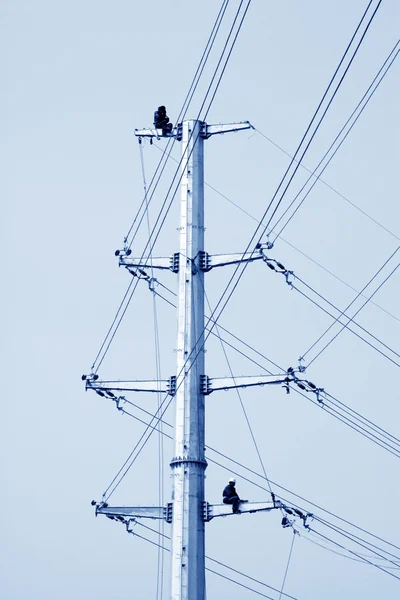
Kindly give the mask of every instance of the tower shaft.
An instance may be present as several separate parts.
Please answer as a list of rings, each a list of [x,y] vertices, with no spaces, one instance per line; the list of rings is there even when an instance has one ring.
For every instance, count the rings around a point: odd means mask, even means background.
[[[205,436],[205,415],[204,396],[200,390],[200,376],[205,374],[204,355],[204,273],[199,267],[199,253],[204,250],[204,140],[201,134],[202,122],[193,120],[182,123],[182,167],[181,196],[178,312],[175,456],[171,463],[173,486],[173,507],[171,564],[171,600],[205,600],[205,538],[203,510],[205,470],[207,465],[204,454]]]

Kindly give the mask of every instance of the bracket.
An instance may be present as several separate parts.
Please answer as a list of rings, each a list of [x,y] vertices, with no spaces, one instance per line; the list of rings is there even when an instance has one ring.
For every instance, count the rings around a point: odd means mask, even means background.
[[[286,385],[291,382],[295,382],[296,376],[292,375],[286,374],[274,375],[244,376],[234,377],[211,378],[205,375],[202,375],[200,380],[201,394],[208,395],[215,391],[225,391],[230,389],[243,388],[257,386],[282,384]]]
[[[167,393],[172,396],[175,395],[176,389],[176,375],[167,380],[99,380],[97,374],[95,378],[88,376],[84,376],[86,382],[85,386],[86,390],[91,389],[101,396],[105,396],[114,399],[116,398],[114,391],[124,391],[162,393]]]
[[[205,139],[207,139],[213,135],[234,132],[246,129],[254,129],[250,122],[246,121],[244,122],[240,122],[224,124],[208,124],[204,122],[202,123],[200,131],[200,136]],[[150,138],[150,143],[154,138],[158,139],[165,138],[174,138],[179,141],[182,139],[182,123],[179,123],[174,127],[170,133],[163,134],[162,129],[148,128],[150,129],[135,129],[133,134],[137,137],[142,138]]]
[[[260,512],[268,512],[272,510],[280,508],[280,501],[270,502],[254,502],[242,501],[239,505],[240,513],[232,513],[232,505],[224,504],[209,504],[208,502],[204,502],[203,509],[203,515],[204,521],[208,522],[217,517],[224,517],[236,514],[246,514]]]
[[[111,519],[124,522],[128,519],[139,518],[162,519],[170,523],[172,522],[172,503],[169,503],[165,506],[160,507],[154,506],[116,507],[109,507],[106,503],[94,503],[96,507],[95,510],[95,516],[103,515]]]

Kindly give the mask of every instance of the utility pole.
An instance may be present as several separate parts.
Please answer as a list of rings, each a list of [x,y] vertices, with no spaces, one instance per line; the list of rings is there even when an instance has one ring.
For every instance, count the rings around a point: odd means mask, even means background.
[[[102,380],[94,373],[82,376],[86,383],[86,388],[114,401],[119,410],[124,410],[125,397],[114,392],[165,392],[176,399],[175,431],[175,455],[170,463],[173,481],[172,500],[164,507],[122,506],[110,507],[104,498],[102,502],[94,503],[97,515],[101,514],[125,524],[128,532],[134,534],[132,525],[140,518],[163,519],[172,525],[171,546],[171,600],[205,600],[205,523],[217,517],[232,515],[232,507],[224,504],[211,504],[205,501],[205,471],[207,467],[205,456],[205,397],[215,391],[273,384],[282,385],[288,392],[290,383],[299,384],[303,390],[318,394],[316,386],[298,378],[293,369],[278,375],[212,378],[206,376],[204,354],[204,273],[218,267],[262,260],[270,266],[274,263],[277,271],[284,267],[264,254],[269,244],[260,244],[251,252],[211,256],[204,249],[204,141],[212,136],[252,128],[249,122],[213,125],[197,120],[188,120],[176,126],[173,131],[163,136],[161,130],[149,129],[135,130],[135,135],[140,138],[173,137],[182,142],[180,222],[179,233],[179,252],[170,257],[151,257],[152,269],[164,269],[179,274],[177,315],[178,321],[177,346],[177,375],[161,381],[131,380]],[[120,266],[125,266],[131,275],[143,277],[150,263],[150,257],[132,258],[129,249],[117,251]],[[288,510],[289,516],[294,512],[272,496],[272,502],[247,502],[239,507],[241,514],[270,511],[274,509]],[[146,276],[151,290],[157,281]],[[297,512],[306,525],[307,515]]]
[[[204,452],[205,436],[205,398],[200,389],[201,375],[205,374],[204,345],[204,272],[200,267],[200,258],[204,250],[204,141],[201,121],[184,121],[182,128],[182,162],[179,263],[179,271],[177,357],[177,377],[175,435],[175,456],[171,463],[173,486],[173,511],[171,557],[171,599],[176,600],[205,600],[205,526],[203,515],[205,469],[207,465]]]

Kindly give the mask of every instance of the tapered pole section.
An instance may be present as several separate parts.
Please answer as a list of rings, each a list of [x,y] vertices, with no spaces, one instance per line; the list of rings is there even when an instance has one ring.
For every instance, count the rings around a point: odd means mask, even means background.
[[[201,121],[184,121],[182,134],[183,170],[181,190],[180,243],[178,313],[176,420],[175,439],[175,456],[171,463],[173,482],[172,561],[171,600],[205,600],[205,538],[203,512],[205,469],[207,465],[204,454],[205,433],[204,410],[204,396],[200,392],[200,376],[204,374],[204,273],[199,268],[199,252],[204,250],[204,190],[203,139],[201,133]]]

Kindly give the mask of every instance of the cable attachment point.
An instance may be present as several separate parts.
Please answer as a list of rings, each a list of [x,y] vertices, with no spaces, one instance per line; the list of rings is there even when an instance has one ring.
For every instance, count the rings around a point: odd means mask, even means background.
[[[295,277],[294,272],[292,271],[287,270],[286,269],[285,274],[286,283],[293,289],[293,284]]]
[[[148,281],[150,278],[150,276],[144,270],[139,268],[135,269],[132,269],[127,267],[128,272],[133,276],[139,278],[139,279],[143,279]]]
[[[136,519],[127,519],[129,520],[124,520],[125,526],[126,524],[126,529],[127,533],[129,533],[133,535],[135,535],[133,528],[137,523]]]
[[[301,363],[304,361],[304,357],[302,356],[301,355],[298,359],[298,369],[300,373],[302,373],[306,371],[306,367]]]
[[[99,375],[93,372],[89,374],[84,374],[81,376],[81,380],[84,381],[95,381],[99,379]]]
[[[159,283],[157,279],[153,277],[151,277],[148,281],[149,290],[153,292],[155,292],[156,285],[160,284]]]
[[[126,246],[124,246],[124,249],[119,249],[115,250],[115,253],[114,253],[116,257],[129,256],[132,254],[132,250]]]
[[[269,240],[269,235],[267,235],[267,241],[263,243],[259,242],[257,243],[256,248],[257,249],[261,251],[262,251],[263,249],[270,250],[274,247],[274,243]]]
[[[322,393],[325,391],[324,388],[316,388],[315,391],[316,398],[318,402],[321,406],[324,406],[324,401],[321,397],[321,393]]]
[[[115,397],[111,399],[115,402],[115,403],[117,410],[124,414],[125,410],[123,406],[126,402],[126,397],[124,396],[120,396],[117,398]]]

